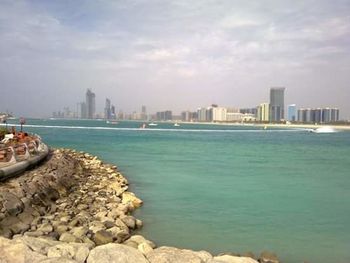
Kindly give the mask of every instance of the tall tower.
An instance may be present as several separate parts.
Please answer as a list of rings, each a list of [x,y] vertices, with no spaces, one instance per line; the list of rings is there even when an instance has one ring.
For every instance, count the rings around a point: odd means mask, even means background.
[[[93,93],[89,88],[86,93],[86,100],[87,118],[89,119],[93,119],[95,115],[95,93]]]
[[[105,107],[105,119],[111,119],[111,103],[110,99],[106,98]]]
[[[273,122],[280,122],[283,118],[284,120],[284,94],[285,88],[283,87],[276,87],[270,89],[270,121]]]

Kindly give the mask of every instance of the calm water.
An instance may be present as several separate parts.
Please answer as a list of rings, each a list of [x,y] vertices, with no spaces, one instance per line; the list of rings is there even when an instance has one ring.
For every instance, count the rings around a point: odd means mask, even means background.
[[[330,134],[313,134],[298,130],[263,130],[251,127],[240,127],[197,125],[182,125],[176,129],[170,124],[160,124],[156,130],[137,130],[141,123],[125,122],[115,125],[109,125],[102,121],[29,120],[27,130],[38,133],[51,147],[67,147],[85,151],[99,156],[107,162],[115,163],[131,183],[131,189],[146,202],[144,206],[136,212],[136,216],[143,220],[145,225],[141,233],[158,244],[207,250],[216,253],[226,251],[242,252],[251,251],[257,254],[264,249],[275,251],[284,262],[300,262],[304,261],[325,263],[334,262],[341,263],[350,262],[350,132],[342,132]],[[49,127],[47,126],[75,126],[75,129]]]

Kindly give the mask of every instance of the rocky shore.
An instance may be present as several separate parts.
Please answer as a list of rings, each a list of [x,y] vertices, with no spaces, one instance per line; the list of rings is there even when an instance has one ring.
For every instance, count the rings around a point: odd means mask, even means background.
[[[53,150],[45,163],[33,170],[25,172],[22,176],[0,183],[0,262],[85,262],[89,263],[106,262],[127,262],[134,263],[139,262],[164,263],[168,262],[249,263],[275,263],[279,262],[276,256],[272,253],[264,252],[256,260],[252,254],[244,256],[230,254],[223,254],[215,256],[205,251],[195,251],[162,246],[158,247],[151,241],[135,233],[142,227],[142,221],[132,216],[132,212],[142,205],[142,200],[128,190],[128,182],[118,170],[116,166],[106,164],[97,158],[86,153],[65,149]]]

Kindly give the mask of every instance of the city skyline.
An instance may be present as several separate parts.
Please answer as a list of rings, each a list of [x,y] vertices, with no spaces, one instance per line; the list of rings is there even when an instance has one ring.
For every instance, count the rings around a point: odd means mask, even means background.
[[[275,86],[287,87],[285,105],[296,103],[300,107],[340,107],[342,119],[350,119],[349,91],[350,47],[350,2],[341,0],[333,1],[253,1],[248,2],[238,1],[164,1],[100,2],[22,1],[1,1],[0,16],[1,23],[0,66],[1,92],[0,101],[1,111],[10,111],[19,116],[44,117],[65,105],[74,105],[88,88],[99,94],[96,99],[96,109],[103,109],[107,98],[111,99],[118,109],[123,109],[129,113],[139,109],[140,105],[147,105],[149,112],[171,109],[175,112],[213,104],[234,105],[238,107],[255,106],[269,99],[266,89]]]

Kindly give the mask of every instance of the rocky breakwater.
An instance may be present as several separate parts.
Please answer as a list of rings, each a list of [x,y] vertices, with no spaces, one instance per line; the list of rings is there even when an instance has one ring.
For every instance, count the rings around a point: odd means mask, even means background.
[[[262,255],[258,261],[250,257],[227,255],[213,256],[205,251],[198,252],[170,247],[156,247],[154,243],[139,235],[132,235],[133,231],[142,227],[142,221],[133,217],[130,213],[143,204],[141,200],[128,190],[128,182],[118,170],[116,166],[105,164],[97,158],[85,153],[66,149],[60,149],[52,152],[48,161],[34,170],[26,172],[21,176],[0,184],[0,240],[0,262],[85,262],[89,263],[102,262],[127,262],[134,263],[139,262],[164,263],[169,262],[248,263],[267,262],[274,263],[279,262],[274,255]]]

